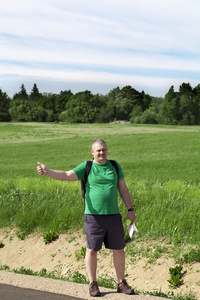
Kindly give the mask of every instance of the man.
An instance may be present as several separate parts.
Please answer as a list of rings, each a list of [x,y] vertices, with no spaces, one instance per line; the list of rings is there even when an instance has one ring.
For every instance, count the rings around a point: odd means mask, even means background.
[[[87,244],[86,259],[86,269],[91,283],[89,289],[90,296],[100,296],[100,293],[98,285],[96,281],[97,259],[97,252],[101,249],[103,241],[106,248],[113,250],[113,260],[118,282],[118,287],[117,292],[121,292],[127,294],[133,294],[134,290],[129,286],[124,278],[125,270],[125,256],[124,249],[125,245],[124,236],[124,232],[121,214],[120,216],[117,200],[117,188],[128,210],[125,220],[130,219],[132,223],[136,220],[130,194],[125,182],[123,173],[120,165],[117,162],[118,168],[118,175],[114,167],[107,158],[108,149],[105,141],[98,139],[93,142],[91,152],[93,156],[93,163],[86,183],[85,206],[85,228]],[[47,175],[57,180],[76,181],[84,178],[87,160],[74,169],[69,171],[50,170],[44,165],[40,163],[37,168],[39,175]]]

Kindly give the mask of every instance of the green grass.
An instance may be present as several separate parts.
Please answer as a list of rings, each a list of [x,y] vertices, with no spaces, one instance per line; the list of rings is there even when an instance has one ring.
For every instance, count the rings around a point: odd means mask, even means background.
[[[50,232],[48,231],[57,232],[62,232],[71,228],[78,228],[83,221],[83,217],[84,202],[79,196],[80,191],[78,183],[69,183],[57,182],[51,179],[45,180],[39,184],[37,179],[34,180],[29,178],[17,178],[19,179],[7,181],[0,179],[0,204],[1,208],[0,215],[0,227],[15,226],[23,233],[29,234],[35,231]]]
[[[90,159],[91,155],[90,150],[92,141],[98,137],[102,138],[106,140],[109,148],[109,157],[116,159],[120,162],[127,178],[138,180],[143,179],[152,181],[159,180],[179,179],[188,181],[194,181],[199,180],[197,163],[200,143],[199,141],[200,127],[176,127],[170,126],[166,127],[123,125],[116,124],[112,125],[105,124],[75,125],[30,123],[0,123],[0,137],[1,163],[0,176],[7,177],[15,177],[19,176],[31,178],[36,177],[36,165],[37,161],[42,161],[52,168],[63,168],[68,169],[72,168],[86,159]]]
[[[50,168],[66,170],[72,169],[84,160],[91,159],[91,143],[97,138],[102,138],[108,143],[108,158],[117,160],[122,166],[126,181],[131,193],[137,217],[138,236],[149,236],[154,237],[165,236],[177,241],[198,244],[200,239],[200,183],[199,165],[198,161],[200,145],[200,126],[173,126],[105,124],[80,124],[16,123],[0,123],[0,151],[1,155],[0,166],[0,227],[12,226],[17,227],[22,237],[34,231],[51,232],[59,233],[72,228],[83,228],[83,218],[84,205],[80,190],[80,183],[59,182],[47,177],[38,176],[36,169],[38,160]],[[122,215],[126,216],[126,208],[120,199],[119,204]]]

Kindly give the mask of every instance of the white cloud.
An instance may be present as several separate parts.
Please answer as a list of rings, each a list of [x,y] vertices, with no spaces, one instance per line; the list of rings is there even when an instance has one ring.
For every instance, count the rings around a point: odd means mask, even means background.
[[[177,87],[183,83],[181,82],[189,82],[189,80],[194,87],[199,83],[198,80],[190,80],[186,77],[177,78],[161,77],[150,77],[142,75],[138,76],[134,75],[124,74],[123,75],[114,73],[89,71],[76,71],[72,70],[66,71],[58,71],[42,69],[22,67],[12,68],[14,67],[8,67],[3,71],[5,71],[4,76],[7,75],[12,74],[13,77],[20,77],[22,81],[25,79],[32,81],[45,79],[51,81],[69,82],[73,82],[82,83],[80,82],[89,83],[95,83],[121,85],[119,86],[130,85],[135,85],[141,88],[141,90],[144,83],[146,87],[151,88],[155,88],[161,85],[166,90],[172,85]],[[2,69],[0,66],[0,73],[2,73]]]
[[[72,80],[77,83],[77,78],[90,82],[108,82],[112,83],[119,82],[126,84],[133,82],[143,83],[143,90],[149,84],[164,86],[166,82],[176,81],[175,75],[169,77],[169,72],[191,72],[191,78],[183,75],[178,74],[177,82],[182,78],[198,81],[200,66],[200,35],[199,31],[200,21],[199,15],[200,7],[200,1],[194,0],[142,0],[138,1],[134,0],[85,0],[56,0],[33,0],[9,0],[0,2],[0,50],[1,72],[4,76],[23,76],[24,79],[36,76],[48,80]],[[154,74],[154,70],[160,70],[160,78]],[[140,75],[136,76],[138,69]]]

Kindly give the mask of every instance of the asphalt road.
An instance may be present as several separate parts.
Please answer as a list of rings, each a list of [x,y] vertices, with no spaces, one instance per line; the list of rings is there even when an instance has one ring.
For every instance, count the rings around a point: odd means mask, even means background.
[[[26,289],[13,286],[10,285],[0,284],[0,299],[3,300],[82,300],[82,298],[78,298],[65,295],[58,294],[40,291],[30,289]]]

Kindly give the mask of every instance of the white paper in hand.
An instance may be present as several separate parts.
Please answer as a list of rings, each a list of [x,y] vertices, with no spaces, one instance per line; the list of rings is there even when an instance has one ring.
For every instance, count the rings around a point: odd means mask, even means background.
[[[127,225],[127,230],[131,239],[133,238],[133,237],[138,231],[135,225],[135,223],[131,223],[133,224]]]

